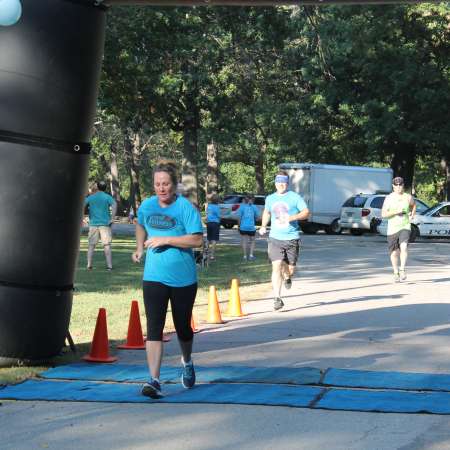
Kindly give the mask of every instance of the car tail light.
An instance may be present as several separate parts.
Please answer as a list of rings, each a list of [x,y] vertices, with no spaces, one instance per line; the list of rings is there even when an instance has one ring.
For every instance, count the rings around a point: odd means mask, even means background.
[[[365,208],[363,210],[362,208],[361,216],[364,217],[368,216],[370,214],[370,210]]]
[[[237,210],[238,209],[240,205],[238,204],[234,204],[231,209],[233,212]]]

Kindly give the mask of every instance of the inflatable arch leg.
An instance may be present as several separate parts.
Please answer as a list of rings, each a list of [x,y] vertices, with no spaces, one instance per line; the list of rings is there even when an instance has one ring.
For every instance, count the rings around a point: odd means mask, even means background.
[[[91,135],[96,106],[97,91],[104,37],[105,9],[92,0],[20,0],[22,8],[20,18],[12,25],[0,25],[0,206],[2,210],[0,217],[0,365],[8,365],[16,361],[38,362],[57,355],[63,347],[70,320],[74,272],[78,254],[80,225],[87,182]]]

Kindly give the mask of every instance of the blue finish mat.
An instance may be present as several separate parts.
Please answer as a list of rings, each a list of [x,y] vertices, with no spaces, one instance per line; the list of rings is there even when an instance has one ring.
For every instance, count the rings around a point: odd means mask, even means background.
[[[321,384],[331,386],[360,388],[375,389],[415,390],[418,391],[450,391],[450,375],[446,374],[404,373],[406,372],[381,372],[345,369],[332,369],[327,370]]]
[[[390,372],[380,372],[339,369],[328,369],[324,374],[317,368],[303,368],[226,366],[216,367],[196,367],[198,385],[192,390],[184,390],[179,383],[180,367],[162,367],[161,375],[165,397],[159,400],[152,400],[141,395],[141,383],[149,378],[147,365],[107,364],[96,364],[80,363],[53,368],[40,375],[46,380],[29,380],[18,385],[6,386],[0,389],[0,399],[62,401],[78,401],[128,403],[185,403],[236,404],[285,406],[321,409],[379,412],[450,414],[450,375]]]
[[[179,385],[164,385],[163,390],[165,397],[156,401],[141,395],[141,388],[140,384],[114,383],[101,383],[89,381],[70,381],[30,380],[18,385],[7,386],[0,390],[0,399],[29,400],[64,401],[110,402],[119,403],[185,403],[238,404],[307,407],[316,399],[323,389],[315,387],[303,386],[273,385],[243,384],[212,384],[196,385],[194,389],[186,390]]]
[[[319,384],[322,373],[318,368],[258,367],[234,366],[207,367],[195,366],[197,382],[204,383],[260,383],[301,385],[314,384]],[[149,379],[148,365],[106,364],[96,364],[80,363],[52,368],[43,373],[41,377],[52,379],[89,380],[104,381],[145,382]],[[174,367],[162,366],[160,379],[165,383],[180,383],[180,366]]]
[[[426,393],[398,391],[367,391],[347,389],[330,389],[308,386],[273,385],[267,384],[201,384],[190,390],[186,390],[178,385],[164,385],[163,389],[166,395],[163,399],[153,400],[140,395],[140,385],[124,383],[105,383],[85,381],[30,380],[18,385],[7,386],[0,390],[0,399],[29,400],[105,402],[122,403],[195,403],[285,406],[320,409],[406,413],[419,413],[450,414],[450,393],[430,392]]]
[[[344,389],[331,389],[316,403],[316,408],[334,410],[363,411],[367,412],[414,413],[450,414],[450,393],[444,392],[426,392],[384,391],[371,391]]]
[[[305,385],[314,385],[357,388],[429,391],[450,391],[450,374],[436,374],[393,372],[381,372],[345,369],[328,369],[321,381],[322,372],[316,368],[302,367],[298,368],[286,367],[262,367],[228,366],[208,367],[196,366],[197,381],[201,383],[259,383]],[[41,374],[42,378],[58,379],[104,381],[144,382],[149,378],[147,365],[78,363],[52,368]],[[161,380],[165,383],[180,383],[180,367],[162,366],[161,371]]]

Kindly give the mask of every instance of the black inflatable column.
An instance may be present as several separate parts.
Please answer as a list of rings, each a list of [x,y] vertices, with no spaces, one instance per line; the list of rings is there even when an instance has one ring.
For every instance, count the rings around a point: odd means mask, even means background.
[[[104,36],[105,8],[92,0],[22,0],[22,17],[13,26],[0,26],[0,207],[2,211],[0,215],[0,364],[5,365],[18,360],[36,362],[57,355],[63,347],[70,319],[74,273],[77,260],[83,203],[87,182],[91,132],[94,119]]]

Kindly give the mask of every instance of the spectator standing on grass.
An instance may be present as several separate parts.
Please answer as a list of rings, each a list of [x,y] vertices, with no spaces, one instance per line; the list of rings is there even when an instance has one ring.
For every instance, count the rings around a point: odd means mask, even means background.
[[[392,268],[394,273],[394,282],[398,282],[406,280],[406,265],[408,253],[408,245],[411,229],[410,221],[414,217],[416,209],[416,205],[413,197],[409,194],[404,192],[404,181],[402,177],[395,177],[393,180],[393,192],[387,196],[384,202],[381,215],[388,220],[387,235],[388,246]]]
[[[85,205],[88,209],[89,219],[88,246],[87,259],[87,269],[92,271],[92,261],[95,248],[100,239],[104,248],[104,253],[106,261],[107,270],[112,271],[112,251],[111,249],[112,235],[111,229],[112,221],[116,214],[117,209],[117,205],[112,196],[106,193],[106,183],[100,180],[97,184],[97,190],[85,198]]]
[[[271,228],[268,243],[268,250],[269,258],[272,263],[272,285],[274,296],[274,310],[279,310],[283,308],[284,303],[281,297],[281,291],[283,282],[286,289],[290,289],[292,285],[292,277],[294,273],[299,254],[300,246],[300,238],[298,221],[307,219],[309,215],[309,211],[306,204],[300,195],[292,191],[288,191],[289,178],[287,172],[281,170],[276,174],[275,181],[276,192],[268,196],[266,200],[262,218],[262,224],[259,231],[261,235],[265,235],[267,225],[271,220]]]
[[[216,245],[219,240],[220,236],[220,208],[218,205],[218,197],[216,194],[212,194],[209,198],[209,201],[206,208],[207,242],[208,240],[209,257],[211,260],[215,260],[215,255]]]
[[[178,179],[175,163],[163,160],[156,164],[153,170],[153,184],[156,195],[143,201],[138,211],[136,229],[136,250],[131,257],[134,262],[139,263],[147,248],[143,278],[143,293],[147,322],[147,332],[146,353],[151,379],[142,387],[142,394],[152,398],[158,398],[162,396],[160,380],[160,371],[163,353],[163,344],[162,340],[168,305],[170,299],[173,319],[182,355],[181,361],[182,365],[181,382],[186,389],[195,385],[195,371],[191,357],[193,342],[193,332],[191,326],[192,311],[197,291],[197,277],[196,266],[192,249],[202,245],[203,237],[201,218],[197,209],[185,198],[175,193]]]
[[[243,261],[252,261],[255,259],[254,254],[256,227],[256,221],[259,216],[259,212],[257,208],[253,203],[254,200],[252,196],[246,195],[243,200],[238,212],[238,227],[241,238],[241,243],[243,251]]]

